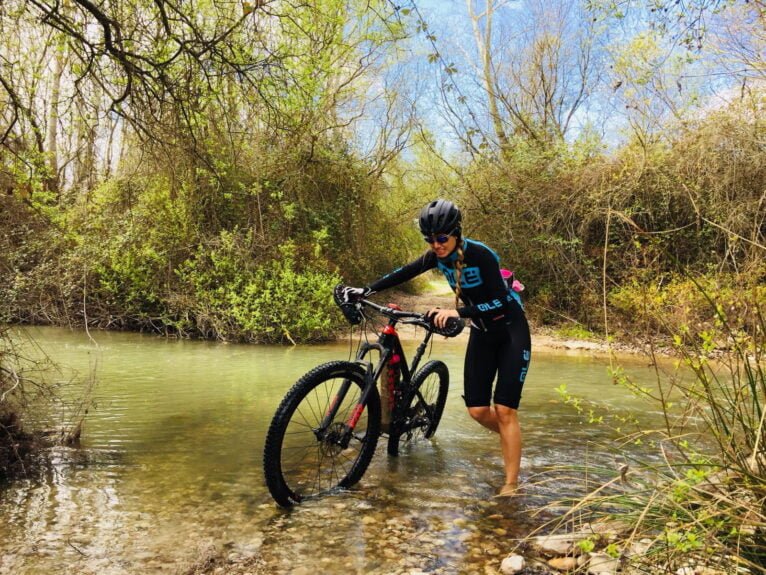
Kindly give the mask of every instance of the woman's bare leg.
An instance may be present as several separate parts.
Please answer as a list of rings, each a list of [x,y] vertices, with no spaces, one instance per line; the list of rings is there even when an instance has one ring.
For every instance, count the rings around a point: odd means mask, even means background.
[[[521,460],[522,438],[517,410],[503,405],[492,406],[470,407],[468,411],[472,418],[491,431],[499,433],[504,463],[507,485],[517,485]]]
[[[517,485],[519,476],[521,458],[522,442],[522,435],[517,410],[503,405],[496,405],[495,408],[496,417],[498,422],[506,476],[506,485]]]
[[[499,428],[497,418],[494,407],[488,406],[482,406],[480,407],[469,407],[468,411],[471,417],[483,426],[492,431],[499,433]]]

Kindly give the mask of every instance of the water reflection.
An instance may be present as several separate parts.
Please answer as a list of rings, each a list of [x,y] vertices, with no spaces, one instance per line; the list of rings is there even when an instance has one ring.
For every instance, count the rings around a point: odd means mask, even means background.
[[[212,548],[233,558],[260,555],[272,574],[289,573],[298,563],[318,565],[320,573],[393,573],[416,569],[436,573],[480,573],[486,564],[497,566],[514,542],[536,524],[529,512],[542,502],[562,495],[569,485],[537,481],[556,465],[609,459],[594,446],[606,432],[598,426],[584,425],[568,406],[563,406],[554,390],[564,382],[572,394],[595,398],[604,406],[628,408],[638,405],[608,378],[604,361],[581,356],[536,355],[525,388],[521,411],[525,445],[522,478],[536,482],[524,497],[510,501],[491,498],[504,479],[498,438],[469,419],[461,402],[463,342],[436,342],[432,355],[447,362],[452,376],[446,411],[433,443],[420,443],[397,458],[387,458],[383,441],[368,471],[356,489],[316,500],[286,512],[274,507],[262,483],[261,460],[265,430],[283,394],[301,374],[321,362],[349,357],[348,343],[295,348],[174,341],[133,334],[97,333],[97,348],[82,334],[43,328],[34,334],[54,359],[85,374],[95,362],[99,365],[96,405],[87,419],[81,450],[61,448],[47,454],[38,479],[18,482],[0,492],[0,574],[74,572],[106,574],[180,572]],[[638,363],[633,371],[650,382],[651,373]]]

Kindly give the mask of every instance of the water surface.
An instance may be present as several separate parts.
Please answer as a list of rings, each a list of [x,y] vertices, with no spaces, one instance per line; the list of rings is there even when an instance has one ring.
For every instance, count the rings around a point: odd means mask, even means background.
[[[383,441],[363,481],[352,491],[317,499],[286,513],[273,504],[263,484],[261,461],[265,431],[282,396],[298,377],[320,362],[349,358],[349,343],[292,347],[243,345],[169,340],[147,335],[97,332],[91,335],[46,327],[31,332],[53,360],[85,376],[95,369],[97,385],[79,449],[57,448],[46,461],[43,474],[0,489],[0,573],[26,574],[49,573],[178,573],[212,550],[234,558],[260,556],[271,574],[290,573],[297,563],[320,565],[318,573],[405,573],[417,568],[430,573],[484,573],[487,566],[497,568],[514,541],[536,525],[529,510],[572,489],[572,484],[554,480],[553,466],[610,459],[596,447],[610,433],[601,426],[586,424],[554,391],[563,383],[571,393],[597,401],[601,406],[644,413],[646,407],[610,381],[606,360],[585,355],[534,353],[520,412],[524,434],[523,479],[532,484],[527,495],[511,502],[491,498],[504,479],[498,439],[467,417],[461,398],[464,341],[436,341],[431,355],[448,363],[452,379],[446,410],[434,441],[398,458],[387,458]],[[622,362],[636,379],[650,383],[654,375],[642,359]],[[73,382],[64,392],[76,397],[80,384]]]

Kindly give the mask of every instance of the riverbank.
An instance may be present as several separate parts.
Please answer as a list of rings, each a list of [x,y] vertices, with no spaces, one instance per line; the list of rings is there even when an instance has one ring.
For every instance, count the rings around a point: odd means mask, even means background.
[[[608,342],[601,338],[594,337],[586,339],[562,335],[556,328],[536,325],[530,320],[533,353],[585,353],[594,357],[607,357],[613,354],[622,355],[639,355],[648,352],[638,346],[627,342]],[[431,284],[425,293],[415,294],[393,290],[372,297],[380,304],[395,303],[403,309],[423,313],[434,307],[455,308],[454,294]],[[407,341],[422,339],[422,333],[419,328],[409,325],[400,324],[397,329],[401,339]],[[454,339],[468,341],[470,330],[466,329]],[[338,337],[347,337],[347,331]]]

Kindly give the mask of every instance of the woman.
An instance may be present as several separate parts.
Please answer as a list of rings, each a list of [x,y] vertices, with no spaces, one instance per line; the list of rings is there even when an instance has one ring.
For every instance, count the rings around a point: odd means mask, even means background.
[[[517,490],[521,453],[521,432],[517,414],[523,385],[530,361],[531,343],[529,329],[518,295],[508,287],[501,274],[498,256],[486,245],[462,236],[462,218],[460,210],[450,201],[438,199],[425,206],[420,213],[419,224],[422,235],[431,248],[419,258],[383,277],[364,288],[345,288],[344,297],[348,302],[400,284],[436,267],[443,273],[456,295],[456,309],[435,308],[429,311],[437,327],[443,327],[449,317],[469,318],[471,327],[464,368],[464,398],[469,414],[484,427],[499,433],[505,469],[505,483],[498,492],[498,496],[513,496]],[[493,395],[493,381],[498,375]]]

